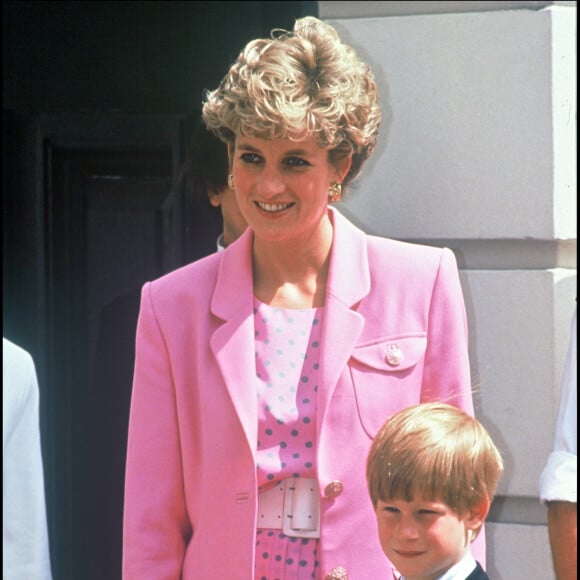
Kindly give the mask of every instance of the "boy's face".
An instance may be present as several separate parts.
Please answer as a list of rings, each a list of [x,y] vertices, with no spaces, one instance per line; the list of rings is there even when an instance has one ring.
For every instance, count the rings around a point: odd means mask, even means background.
[[[384,552],[397,570],[409,580],[414,579],[428,580],[435,579],[459,561],[468,549],[472,536],[471,532],[483,523],[479,513],[471,513],[462,517],[444,503],[437,501],[406,501],[397,499],[386,502],[379,500],[376,509],[379,538]]]

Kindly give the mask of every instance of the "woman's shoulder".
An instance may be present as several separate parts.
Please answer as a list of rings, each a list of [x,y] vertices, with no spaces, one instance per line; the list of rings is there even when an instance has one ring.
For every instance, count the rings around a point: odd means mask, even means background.
[[[338,233],[336,237],[339,250],[337,254],[345,262],[352,265],[353,260],[363,260],[375,280],[385,278],[391,283],[396,279],[403,281],[412,281],[428,283],[436,278],[441,273],[445,278],[449,275],[456,276],[457,269],[457,262],[454,253],[450,248],[423,244],[395,239],[366,232],[335,210],[332,215]]]
[[[450,248],[443,246],[435,246],[400,240],[372,235],[367,235],[367,242],[369,250],[369,255],[383,260],[388,258],[391,262],[396,261],[417,265],[421,264],[425,265],[432,264],[435,268],[444,260],[455,262],[455,256],[453,252]]]
[[[157,278],[152,280],[148,283],[155,294],[171,294],[178,293],[185,289],[190,290],[201,289],[205,287],[209,284],[213,285],[219,269],[219,265],[222,257],[221,252],[216,252],[173,270]]]

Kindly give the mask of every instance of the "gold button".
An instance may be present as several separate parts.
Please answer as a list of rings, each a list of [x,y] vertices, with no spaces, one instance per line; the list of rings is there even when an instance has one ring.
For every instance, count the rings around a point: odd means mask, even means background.
[[[331,499],[335,498],[341,494],[344,488],[343,483],[338,480],[334,480],[328,484],[325,488],[324,493],[326,498]]]
[[[396,366],[400,365],[403,360],[403,354],[400,348],[396,345],[389,345],[386,350],[385,359],[388,364],[392,366]]]
[[[333,568],[326,576],[324,580],[348,580],[348,575],[346,570],[341,566]]]

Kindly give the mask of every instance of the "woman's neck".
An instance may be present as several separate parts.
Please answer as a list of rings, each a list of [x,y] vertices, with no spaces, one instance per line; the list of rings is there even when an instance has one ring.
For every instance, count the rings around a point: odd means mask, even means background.
[[[272,242],[254,239],[253,252],[254,295],[262,302],[272,306],[295,309],[319,307],[324,305],[332,241],[332,225],[328,221],[328,227],[323,227],[318,237],[307,241],[293,242]]]

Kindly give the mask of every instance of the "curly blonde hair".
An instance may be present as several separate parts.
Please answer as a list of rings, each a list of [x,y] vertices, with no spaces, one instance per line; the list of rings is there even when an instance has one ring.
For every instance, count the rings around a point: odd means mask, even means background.
[[[273,29],[270,38],[252,40],[247,44],[217,88],[206,93],[203,108],[203,118],[206,126],[225,142],[233,144],[238,134],[268,139],[285,138],[299,141],[314,134],[320,146],[331,151],[331,160],[352,155],[352,165],[343,185],[353,179],[374,150],[382,117],[378,99],[377,85],[370,67],[361,61],[353,49],[342,42],[333,27],[313,17],[304,17],[296,21],[293,31]]]

